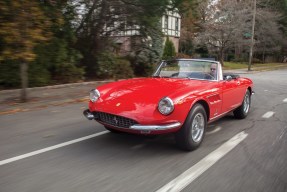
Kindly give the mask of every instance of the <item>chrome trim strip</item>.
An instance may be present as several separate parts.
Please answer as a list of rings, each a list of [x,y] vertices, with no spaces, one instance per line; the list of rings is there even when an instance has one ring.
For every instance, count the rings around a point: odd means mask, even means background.
[[[225,112],[213,117],[212,119],[211,117],[209,121],[212,121],[218,118],[221,118],[222,117],[233,110],[235,109],[232,109],[232,110]]]
[[[164,130],[171,129],[179,127],[182,124],[178,122],[175,123],[173,123],[165,125],[142,125],[138,124],[130,126],[130,129],[136,130],[147,131]]]

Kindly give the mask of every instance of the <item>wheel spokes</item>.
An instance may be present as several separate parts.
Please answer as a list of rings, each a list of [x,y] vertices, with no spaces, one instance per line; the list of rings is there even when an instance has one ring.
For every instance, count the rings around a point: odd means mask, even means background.
[[[192,124],[192,128],[191,132],[193,141],[198,142],[202,139],[202,137],[204,130],[204,118],[202,114],[200,113],[198,113],[194,118]]]
[[[244,100],[244,109],[243,107],[244,113],[248,113],[250,105],[250,99],[248,94],[246,94]]]

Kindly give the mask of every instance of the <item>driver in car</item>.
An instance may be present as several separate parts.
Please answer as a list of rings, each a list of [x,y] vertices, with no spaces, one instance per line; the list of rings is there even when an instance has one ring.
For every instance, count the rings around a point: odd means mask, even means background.
[[[210,69],[210,73],[209,74],[214,78],[212,79],[217,79],[217,73],[216,68],[217,70],[217,65],[215,64],[211,64]]]

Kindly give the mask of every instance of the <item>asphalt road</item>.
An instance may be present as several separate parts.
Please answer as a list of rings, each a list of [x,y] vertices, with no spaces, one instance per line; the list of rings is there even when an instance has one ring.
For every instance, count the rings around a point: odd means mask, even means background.
[[[87,103],[78,103],[62,106],[53,106],[43,109],[13,114],[0,115],[0,192],[7,192],[79,192],[92,192],[151,192],[163,190],[173,179],[176,183],[181,175],[201,164],[201,173],[190,181],[188,175],[181,178],[187,182],[182,191],[204,192],[209,191],[227,192],[234,191],[273,191],[287,192],[287,70],[282,70],[243,75],[253,79],[256,93],[252,99],[252,107],[251,112],[245,120],[235,120],[231,114],[209,125],[205,139],[200,148],[192,152],[184,152],[175,147],[173,136],[146,137],[105,132],[105,128],[94,121],[87,121],[81,112],[87,107]],[[219,156],[208,156],[239,133],[243,133],[247,136],[229,152],[221,156],[211,167],[207,168],[203,160],[207,157],[212,161]],[[82,138],[91,134],[91,138]],[[82,141],[75,140],[81,137]],[[92,135],[100,132],[100,135]]]

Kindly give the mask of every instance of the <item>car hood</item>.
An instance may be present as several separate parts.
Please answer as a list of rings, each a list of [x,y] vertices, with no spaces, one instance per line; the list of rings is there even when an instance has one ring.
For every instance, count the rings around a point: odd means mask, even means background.
[[[109,113],[121,115],[128,116],[128,113],[133,113],[133,116],[137,114],[142,114],[151,115],[147,113],[153,113],[157,108],[158,103],[160,99],[167,96],[171,98],[176,104],[177,101],[192,95],[197,94],[208,88],[211,82],[207,81],[184,79],[160,78],[134,78],[136,79],[124,80],[115,82],[104,85],[97,87],[101,95],[99,100],[96,102],[94,107],[92,106],[92,110],[97,110]]]
[[[206,89],[207,85],[209,84],[208,81],[193,80],[187,79],[156,78],[136,78],[138,79],[133,79],[120,81],[104,85],[97,88],[101,93],[101,99],[105,101],[113,100],[118,99],[123,100],[127,100],[127,102],[132,102],[130,101],[137,102],[146,103],[157,102],[163,97],[167,96],[171,97],[175,97],[180,93],[184,91],[187,92],[198,92],[199,90]]]

